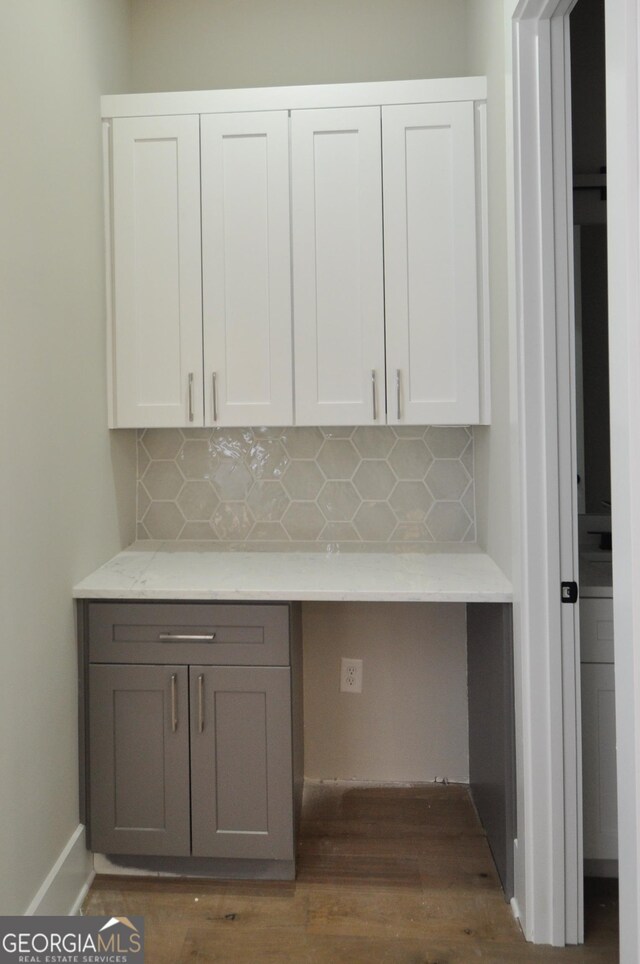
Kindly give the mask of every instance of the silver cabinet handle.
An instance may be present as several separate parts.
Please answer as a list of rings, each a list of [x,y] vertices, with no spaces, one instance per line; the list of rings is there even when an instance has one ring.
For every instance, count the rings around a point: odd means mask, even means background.
[[[171,675],[171,703],[172,725],[172,731],[176,732],[178,724],[177,707],[177,695],[176,691],[177,677],[176,673]]]
[[[209,634],[190,634],[158,633],[158,640],[164,642],[187,641],[198,641],[211,642],[216,640],[216,632]]]
[[[214,370],[212,373],[212,394],[213,416],[213,421],[217,422],[218,418],[217,405],[217,386],[216,382],[217,374]]]
[[[189,415],[189,421],[192,422],[194,421],[194,415],[193,392],[194,374],[189,372],[188,379],[188,393]]]
[[[371,373],[372,391],[372,416],[374,421],[378,420],[377,419],[377,410],[376,387],[376,373],[373,369]]]
[[[397,420],[400,421],[401,419],[401,370],[397,368],[396,373],[396,390],[397,412]]]
[[[204,677],[201,673],[198,677],[198,728],[200,733],[202,733],[204,729],[204,708],[203,701],[204,681]]]

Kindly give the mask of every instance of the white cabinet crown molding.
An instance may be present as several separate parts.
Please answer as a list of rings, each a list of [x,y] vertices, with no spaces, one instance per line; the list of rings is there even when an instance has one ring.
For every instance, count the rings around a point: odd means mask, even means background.
[[[487,82],[485,77],[454,78],[316,85],[218,90],[106,95],[101,98],[102,118],[149,116],[161,114],[197,114],[269,110],[315,109],[329,107],[369,106],[437,102],[474,101],[485,100],[487,96]]]

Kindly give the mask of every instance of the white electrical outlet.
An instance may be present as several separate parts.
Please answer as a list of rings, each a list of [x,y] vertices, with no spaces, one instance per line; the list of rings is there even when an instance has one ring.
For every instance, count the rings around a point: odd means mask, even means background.
[[[363,660],[359,659],[343,658],[341,660],[341,667],[340,688],[341,692],[362,693]]]

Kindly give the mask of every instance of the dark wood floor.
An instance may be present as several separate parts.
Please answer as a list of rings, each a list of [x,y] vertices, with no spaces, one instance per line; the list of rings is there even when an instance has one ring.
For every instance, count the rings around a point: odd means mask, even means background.
[[[84,914],[145,917],[146,964],[204,964],[211,961],[232,964],[269,964],[273,962],[348,964],[395,962],[402,964],[454,964],[480,961],[507,964],[534,961],[601,964],[617,961],[617,898],[612,883],[589,882],[586,889],[587,943],[583,947],[559,949],[527,945],[505,902],[485,837],[464,787],[364,788],[325,785],[307,788],[299,853],[298,877],[294,883],[221,882],[127,877],[97,877],[85,902]]]

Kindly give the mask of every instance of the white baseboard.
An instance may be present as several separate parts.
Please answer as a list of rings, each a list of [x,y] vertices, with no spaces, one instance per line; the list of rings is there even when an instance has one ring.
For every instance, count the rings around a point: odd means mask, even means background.
[[[512,897],[510,903],[512,914],[515,919],[519,921],[521,920],[521,915],[519,905],[515,897]]]
[[[25,916],[75,916],[79,914],[83,901],[95,875],[90,854],[86,851],[85,826],[78,825],[25,912]]]

